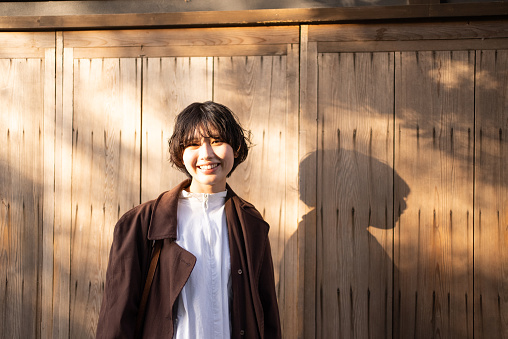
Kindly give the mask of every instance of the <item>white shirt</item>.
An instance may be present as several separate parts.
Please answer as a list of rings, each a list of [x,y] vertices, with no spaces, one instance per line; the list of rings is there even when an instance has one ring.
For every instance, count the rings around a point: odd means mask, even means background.
[[[201,193],[189,193],[184,190],[179,197],[177,215],[178,226],[176,243],[197,257],[196,264],[178,299],[178,308],[174,338],[181,339],[216,338],[230,338],[229,294],[230,288],[230,257],[227,226],[224,207],[227,191],[213,194]]]

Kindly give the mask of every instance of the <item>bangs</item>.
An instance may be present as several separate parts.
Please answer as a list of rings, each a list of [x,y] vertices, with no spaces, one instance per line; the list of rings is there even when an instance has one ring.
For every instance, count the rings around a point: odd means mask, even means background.
[[[228,134],[225,124],[215,117],[213,116],[209,116],[204,112],[198,112],[202,114],[194,114],[190,116],[187,122],[181,131],[181,146],[184,148],[198,139],[210,137],[210,138],[219,139],[230,144],[234,143],[232,135]]]

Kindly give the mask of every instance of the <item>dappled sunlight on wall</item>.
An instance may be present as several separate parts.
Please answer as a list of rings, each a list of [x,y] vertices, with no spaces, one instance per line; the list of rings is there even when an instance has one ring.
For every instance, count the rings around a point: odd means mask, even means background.
[[[311,336],[320,338],[349,337],[504,337],[508,328],[506,286],[508,251],[507,134],[508,52],[491,50],[341,53],[339,44],[320,45],[310,42],[300,50],[297,27],[241,28],[232,29],[233,39],[224,29],[186,30],[91,32],[69,32],[66,46],[61,32],[56,35],[58,48],[51,47],[31,58],[0,58],[0,278],[2,284],[0,324],[5,337],[94,337],[115,221],[126,211],[167,191],[186,177],[169,164],[167,147],[176,115],[191,102],[213,99],[230,107],[252,134],[253,147],[247,159],[227,181],[238,195],[254,204],[269,223],[277,291],[285,337]],[[352,30],[351,42],[369,34],[356,27],[344,27]],[[147,48],[130,41],[131,33],[134,41],[149,40]],[[176,56],[179,46],[192,56]]]
[[[43,198],[43,140],[42,135],[44,115],[44,89],[42,81],[44,73],[44,64],[40,58],[26,59],[0,59],[0,137],[0,280],[2,284],[0,295],[0,327],[5,335],[15,337],[35,337],[38,331],[37,320],[37,309],[39,289],[41,253],[40,238],[42,234]]]

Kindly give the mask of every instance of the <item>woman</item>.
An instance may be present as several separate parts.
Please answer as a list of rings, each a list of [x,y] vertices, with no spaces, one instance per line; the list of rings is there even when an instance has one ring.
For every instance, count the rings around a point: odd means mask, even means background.
[[[190,178],[154,200],[136,207],[123,215],[116,225],[106,278],[106,283],[97,331],[97,338],[134,338],[141,297],[151,259],[152,246],[157,241],[163,242],[158,265],[153,278],[144,314],[144,324],[139,330],[139,337],[148,338],[281,338],[281,333],[268,232],[269,226],[253,206],[236,195],[227,184],[227,179],[238,165],[247,158],[249,139],[231,111],[223,105],[212,102],[192,103],[177,116],[174,132],[169,142],[171,162]]]

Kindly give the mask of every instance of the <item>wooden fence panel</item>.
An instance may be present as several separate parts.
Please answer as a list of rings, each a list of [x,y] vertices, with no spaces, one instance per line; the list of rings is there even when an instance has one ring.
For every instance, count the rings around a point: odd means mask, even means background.
[[[476,55],[476,128],[475,202],[474,253],[474,320],[475,338],[508,338],[508,222],[508,149],[506,139],[508,127],[508,50],[498,50],[496,51],[478,51]]]
[[[46,310],[41,303],[41,286],[43,259],[43,250],[41,240],[43,236],[44,175],[44,126],[46,114],[54,116],[54,110],[48,112],[44,97],[54,95],[54,69],[47,69],[46,52],[54,54],[54,33],[18,33],[10,35],[2,33],[0,39],[2,50],[0,54],[0,206],[0,277],[2,284],[0,295],[0,318],[1,338],[31,338],[40,336],[41,307]]]
[[[289,299],[288,306],[292,312],[296,312],[297,242],[296,236],[289,242],[297,227],[297,147],[284,152],[285,144],[296,144],[298,139],[298,45],[281,44],[281,41],[293,41],[298,35],[297,27],[239,29],[234,39],[224,39],[225,30],[207,29],[196,35],[196,30],[185,31],[202,41],[195,44],[183,37],[180,41],[168,39],[169,30],[151,30],[148,39],[153,42],[147,47],[140,45],[136,38],[140,31],[122,31],[117,34],[68,32],[65,36],[66,48],[73,51],[74,69],[73,184],[71,314],[71,334],[86,337],[93,334],[102,291],[99,287],[104,278],[107,256],[96,257],[97,252],[110,247],[110,235],[117,217],[126,210],[120,206],[111,213],[109,206],[116,206],[117,202],[107,200],[110,192],[113,199],[122,194],[144,201],[151,199],[180,182],[186,176],[171,167],[168,161],[167,142],[172,130],[176,114],[191,102],[215,99],[231,107],[250,128],[253,121],[261,137],[267,114],[272,116],[273,127],[264,143],[257,148],[250,163],[266,169],[255,168],[255,176],[247,175],[249,186],[239,179],[232,179],[232,185],[240,195],[256,204],[261,211],[266,210],[267,218],[272,225],[273,250],[277,265],[286,256],[285,276],[289,278],[280,293]],[[235,106],[238,100],[257,100],[260,106],[250,115],[250,106]],[[287,317],[288,329],[297,328],[294,314],[282,311]],[[142,172],[122,177],[121,172],[123,167],[138,168]],[[112,191],[116,184],[130,186],[130,192]],[[245,65],[230,72],[223,70],[228,61],[231,65]],[[268,161],[270,156],[283,159],[281,163]],[[88,251],[98,240],[101,249]],[[255,85],[243,81],[243,77],[255,79]],[[262,188],[268,191],[268,195],[277,192],[270,201]],[[268,154],[269,148],[278,149],[280,153]],[[122,129],[121,124],[141,120]],[[276,201],[277,208],[265,203]],[[287,160],[292,166],[280,166]],[[253,39],[259,40],[260,45],[253,45]],[[259,91],[250,96],[252,87]],[[265,187],[260,183],[270,177]],[[245,89],[247,96],[240,93],[239,89]],[[257,194],[249,194],[252,186]],[[227,95],[223,96],[224,90],[232,91]],[[288,251],[288,242],[294,245]],[[265,173],[276,173],[269,177]],[[92,259],[90,252],[96,253]]]
[[[298,283],[297,236],[297,212],[298,196],[297,192],[298,154],[297,142],[298,138],[298,87],[297,82],[299,45],[287,45],[287,55],[273,56],[217,57],[214,62],[214,100],[226,104],[238,117],[243,126],[252,133],[252,140],[254,144],[245,163],[236,169],[229,182],[237,194],[254,204],[270,225],[270,236],[281,319],[285,338],[298,338],[299,332],[296,304],[299,297],[297,290]]]
[[[396,121],[395,168],[411,189],[407,200],[396,185],[396,212],[400,216],[395,231],[395,264],[397,269],[395,279],[395,321],[394,335],[398,338],[423,338],[439,336],[449,338],[472,338],[472,235],[474,120],[474,53],[466,51],[442,52],[396,52]]]
[[[0,277],[4,283],[0,297],[0,338],[94,338],[113,228],[121,213],[173,186],[185,177],[168,164],[167,142],[177,113],[191,102],[213,99],[229,106],[252,133],[254,145],[246,163],[228,180],[234,190],[257,207],[271,226],[270,234],[283,332],[285,338],[426,338],[508,338],[508,254],[506,169],[508,58],[505,22],[496,21],[479,23],[387,24],[294,26],[23,33],[0,32]]]
[[[94,338],[102,297],[114,225],[122,214],[139,203],[140,191],[141,69],[141,60],[137,58],[115,58],[105,59],[73,59],[73,68],[65,71],[73,72],[73,104],[72,111],[68,113],[73,115],[72,166],[72,219],[71,248],[70,338]]]
[[[392,194],[393,178],[399,179],[393,172],[393,78],[394,66],[393,53],[331,53],[319,54],[318,129],[318,190],[317,197],[318,223],[317,240],[317,287],[319,294],[316,303],[316,316],[317,338],[349,337],[354,338],[391,338],[392,260],[393,225],[392,212],[393,198]]]
[[[143,128],[142,137],[143,148],[142,177],[142,187],[141,202],[156,198],[159,194],[172,188],[185,179],[186,175],[171,167],[169,160],[168,141],[172,134],[176,115],[189,104],[197,101],[201,102],[212,99],[212,82],[213,58],[205,57],[163,57],[159,58],[145,58],[143,66],[143,105],[142,109],[143,115],[142,122]]]

